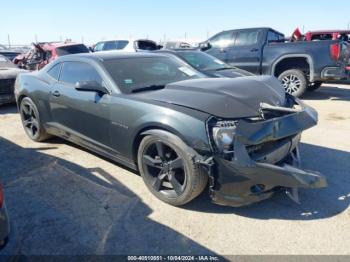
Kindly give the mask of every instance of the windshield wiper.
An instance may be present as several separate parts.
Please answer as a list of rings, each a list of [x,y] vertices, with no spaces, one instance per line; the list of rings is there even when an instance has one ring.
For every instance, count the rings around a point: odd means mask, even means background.
[[[236,69],[233,67],[223,67],[215,69],[215,71],[218,71],[230,69]]]
[[[132,90],[132,93],[140,92],[144,91],[148,91],[162,89],[166,86],[164,85],[148,85],[150,86],[137,87]]]

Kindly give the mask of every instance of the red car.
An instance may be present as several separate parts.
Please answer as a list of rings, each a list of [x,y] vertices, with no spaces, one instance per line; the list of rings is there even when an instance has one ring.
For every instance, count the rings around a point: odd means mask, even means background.
[[[68,42],[46,42],[34,44],[31,50],[24,54],[19,55],[15,58],[13,62],[18,66],[25,69],[30,70],[38,70],[40,69],[50,62],[54,60],[58,57],[70,54],[83,53],[90,53],[89,49],[83,44]]]
[[[292,41],[312,41],[333,40],[341,40],[350,44],[350,30],[325,30],[313,31],[309,31],[303,35],[300,31],[298,27],[293,33],[290,39]],[[339,53],[337,45],[335,45],[331,46],[332,50],[333,48],[332,53]],[[350,71],[350,60],[349,62],[349,66],[346,67],[346,70]]]
[[[305,34],[305,39],[306,41],[321,40],[335,40],[340,39],[344,41],[348,41],[349,43],[350,30],[329,30],[325,31],[310,31]]]
[[[350,42],[350,30],[327,30],[313,31],[309,31],[303,35],[300,31],[298,27],[293,33],[291,39],[293,41],[308,41],[329,40],[341,40],[345,41]]]

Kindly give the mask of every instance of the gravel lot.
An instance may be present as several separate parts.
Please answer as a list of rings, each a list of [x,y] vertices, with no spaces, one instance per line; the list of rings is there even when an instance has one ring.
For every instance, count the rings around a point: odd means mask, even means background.
[[[57,138],[49,140],[45,143],[36,143],[29,140],[22,129],[20,118],[14,105],[0,107],[0,179],[4,183],[7,204],[11,218],[15,222],[21,243],[22,252],[27,255],[52,254],[222,254],[350,254],[350,85],[331,84],[323,86],[316,92],[307,94],[305,101],[319,111],[319,125],[304,133],[301,147],[302,165],[307,169],[316,170],[326,175],[329,183],[329,188],[301,191],[301,205],[295,204],[282,193],[276,195],[271,199],[248,207],[240,208],[223,207],[211,204],[206,191],[193,202],[182,208],[176,208],[162,203],[149,193],[138,174],[76,146]]]

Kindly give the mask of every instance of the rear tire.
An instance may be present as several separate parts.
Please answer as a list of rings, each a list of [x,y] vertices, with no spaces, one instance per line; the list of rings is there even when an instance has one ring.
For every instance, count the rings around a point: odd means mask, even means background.
[[[321,87],[322,83],[323,82],[317,81],[316,82],[310,83],[307,89],[307,91],[314,91]]]
[[[19,109],[23,126],[26,133],[31,140],[38,142],[43,141],[50,137],[50,135],[46,133],[46,132],[41,122],[39,112],[35,104],[29,97],[24,97],[21,101]]]
[[[308,81],[305,75],[301,70],[297,69],[293,69],[282,72],[278,77],[284,87],[286,92],[296,97],[300,97],[306,92],[308,84]]]
[[[204,189],[207,184],[208,179],[207,175],[188,153],[188,146],[178,137],[165,131],[159,131],[164,132],[165,136],[161,135],[149,135],[143,138],[138,150],[138,167],[144,182],[153,195],[162,201],[174,206],[180,206],[189,202],[199,195]]]

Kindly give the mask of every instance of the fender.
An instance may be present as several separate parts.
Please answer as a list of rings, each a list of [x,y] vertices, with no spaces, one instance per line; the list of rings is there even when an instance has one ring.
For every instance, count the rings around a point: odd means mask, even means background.
[[[189,146],[177,136],[167,131],[158,129],[150,129],[140,134],[143,135],[155,135],[168,140],[170,139],[176,141],[176,144],[180,145],[180,144],[185,148],[188,155],[197,162],[203,160],[203,157],[197,153],[194,149]]]
[[[285,59],[290,58],[306,58],[309,64],[310,68],[310,82],[313,82],[314,80],[314,64],[313,59],[310,55],[306,54],[286,54],[288,55],[284,55],[280,56],[275,62],[274,61],[271,67],[271,74],[273,75],[275,74],[275,70],[278,63]]]

